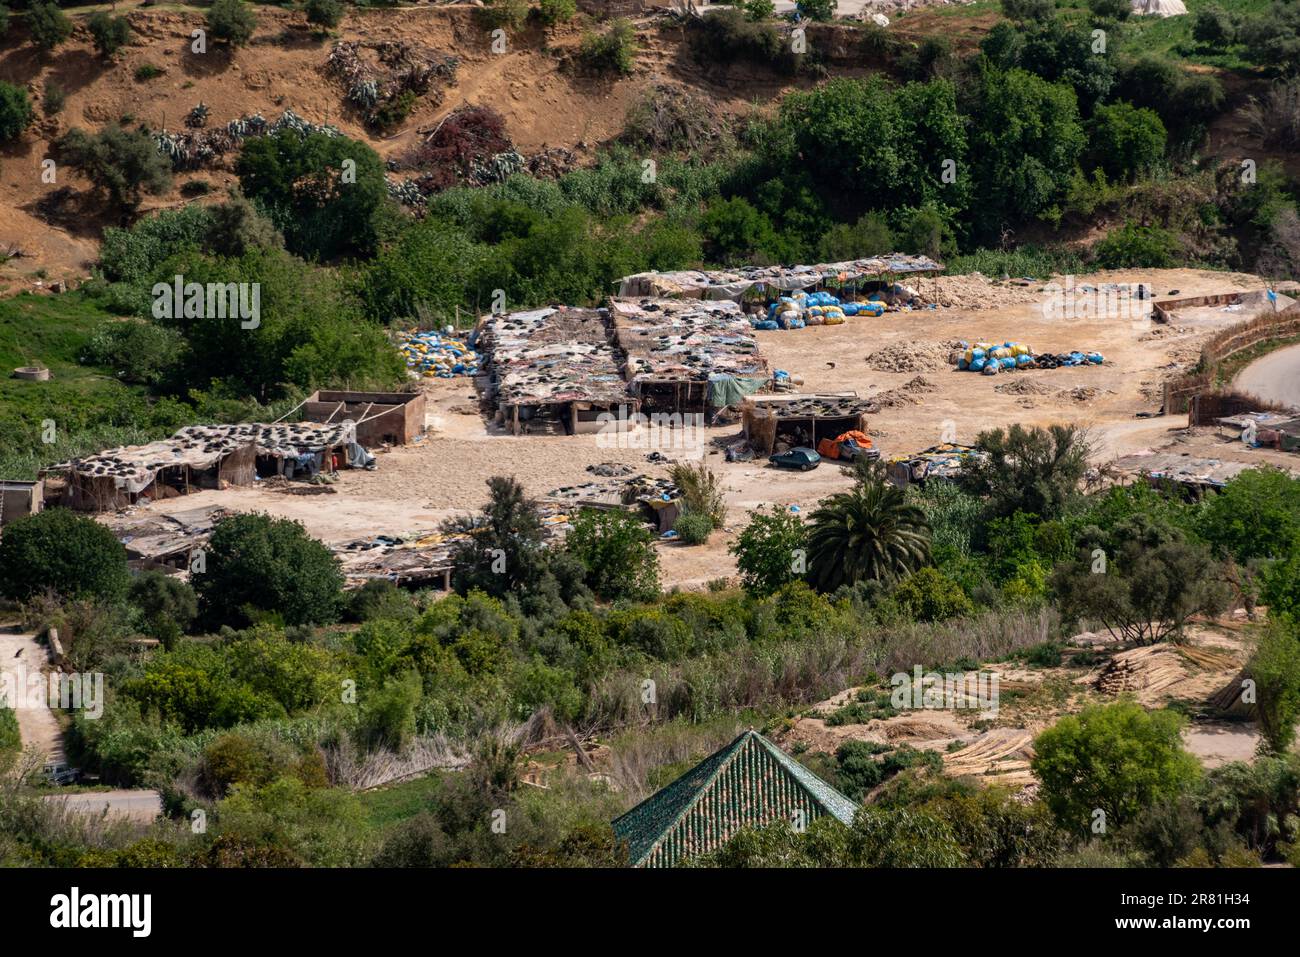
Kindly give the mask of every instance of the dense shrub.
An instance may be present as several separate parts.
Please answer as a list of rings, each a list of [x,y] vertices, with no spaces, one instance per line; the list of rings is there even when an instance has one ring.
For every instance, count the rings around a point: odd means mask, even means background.
[[[93,134],[88,134],[78,128],[73,128],[61,138],[57,145],[66,162],[78,168],[114,205],[132,207],[139,203],[144,193],[157,195],[169,189],[172,181],[170,163],[158,150],[152,138],[142,130],[128,131],[117,125],[110,125]]]
[[[92,519],[62,508],[53,508],[9,522],[0,538],[0,593],[12,599],[25,600],[48,590],[67,597],[91,597],[113,600],[119,599],[125,594],[129,581],[126,550],[108,528]]]
[[[1211,497],[1199,514],[1196,526],[1197,533],[1214,546],[1217,552],[1244,562],[1254,558],[1288,558],[1300,550],[1300,480],[1279,469],[1263,468],[1245,470],[1236,476],[1217,494]]]
[[[1200,770],[1195,758],[1183,750],[1180,733],[1184,720],[1171,710],[1148,712],[1134,702],[1089,706],[1077,715],[1066,715],[1036,738],[1032,768],[1042,785],[1042,796],[1062,828],[1075,834],[1088,834],[1099,822],[1107,831],[1120,828],[1151,803],[1173,796],[1196,780]]]
[[[681,542],[686,545],[700,545],[706,543],[714,528],[713,522],[709,516],[696,512],[684,512],[675,522],[673,528]]]
[[[1178,238],[1170,231],[1158,226],[1143,226],[1129,221],[1124,226],[1109,233],[1095,245],[1094,251],[1098,264],[1105,268],[1171,268],[1177,263],[1180,246]]]
[[[118,50],[129,42],[132,32],[129,21],[124,17],[115,17],[103,11],[98,11],[91,16],[87,22],[87,26],[91,34],[96,51],[105,58],[111,58]]]
[[[1102,169],[1112,180],[1127,180],[1151,169],[1163,158],[1166,144],[1166,131],[1163,123],[1154,111],[1136,108],[1121,102],[1099,107],[1095,112],[1090,125],[1089,167]]]
[[[288,249],[304,257],[328,259],[343,254],[370,254],[377,244],[377,213],[387,194],[382,162],[372,149],[358,141],[317,132],[304,135],[290,128],[273,135],[255,138],[245,143],[236,166],[244,194],[263,208],[284,235]]]
[[[807,530],[800,516],[774,506],[770,513],[760,509],[753,512],[749,522],[729,549],[736,559],[744,588],[753,595],[766,595],[776,591],[786,584],[802,577],[807,567]]]
[[[198,610],[196,593],[189,584],[175,577],[155,571],[147,571],[135,578],[127,595],[132,605],[139,609],[142,619],[142,627],[146,634],[159,640],[165,648],[170,649],[182,635],[186,633],[197,615]]]
[[[8,141],[17,138],[31,121],[33,112],[25,89],[0,80],[0,141]]]
[[[572,20],[577,12],[577,6],[575,0],[540,0],[538,8],[540,20],[547,25],[554,25]]]
[[[341,0],[306,0],[303,8],[308,23],[329,28],[335,28],[340,23],[344,12],[344,6]]]
[[[578,55],[581,62],[588,68],[598,72],[613,72],[626,75],[631,72],[639,49],[634,25],[627,19],[617,19],[601,33],[588,33],[583,39]]]
[[[1294,741],[1297,721],[1300,716],[1300,626],[1295,619],[1284,615],[1271,621],[1258,637],[1257,644],[1245,672],[1254,680],[1257,691],[1256,707],[1261,734],[1266,747],[1277,755],[1286,754]]]
[[[587,568],[586,583],[598,597],[611,601],[622,599],[650,600],[659,592],[658,559],[651,534],[639,517],[622,512],[584,509],[573,522],[573,527],[565,539],[565,549]]]
[[[211,624],[245,624],[273,615],[290,625],[335,621],[340,608],[342,579],[335,558],[323,544],[307,535],[300,523],[259,514],[243,514],[225,518],[216,524],[205,552],[205,570],[193,578],[203,618]]]
[[[233,47],[244,46],[251,39],[257,24],[256,16],[249,5],[240,0],[213,0],[206,16],[207,29],[212,38]]]
[[[28,9],[27,24],[35,44],[43,51],[49,51],[66,41],[73,31],[73,23],[59,8],[56,3],[45,0],[33,0]]]
[[[149,322],[129,320],[105,323],[90,340],[82,357],[83,362],[112,369],[124,382],[157,385],[170,373],[175,372],[183,346],[183,338],[175,331]]]

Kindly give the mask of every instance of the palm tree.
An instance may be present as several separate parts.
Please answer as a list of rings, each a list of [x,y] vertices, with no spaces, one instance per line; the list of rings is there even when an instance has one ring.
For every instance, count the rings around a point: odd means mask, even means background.
[[[830,592],[842,585],[865,579],[891,582],[927,562],[930,554],[931,531],[921,509],[905,502],[903,491],[877,477],[859,483],[849,492],[832,495],[812,514],[810,523],[808,575],[812,586],[823,592]]]

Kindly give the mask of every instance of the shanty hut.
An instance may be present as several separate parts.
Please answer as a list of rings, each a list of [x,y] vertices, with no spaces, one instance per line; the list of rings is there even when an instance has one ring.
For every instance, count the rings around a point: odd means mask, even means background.
[[[305,421],[327,424],[348,419],[356,423],[356,442],[368,448],[384,445],[406,445],[424,432],[427,399],[423,392],[388,393],[353,391],[321,390],[312,394],[302,406],[301,415]]]
[[[258,477],[310,475],[374,461],[355,441],[355,425],[349,420],[327,425],[312,423],[189,425],[167,439],[143,445],[120,447],[48,467],[41,474],[52,479],[50,489],[62,481],[58,504],[85,511],[111,511],[147,500],[175,497],[195,490],[251,485]]]
[[[642,413],[699,414],[731,404],[769,385],[771,376],[749,323],[737,303],[727,300],[706,302],[665,298],[612,299],[608,307],[617,346],[627,356],[625,370],[631,392],[639,400]]]
[[[770,454],[780,446],[816,448],[823,439],[834,439],[846,432],[866,431],[867,414],[874,408],[870,402],[856,396],[799,394],[790,396],[751,396],[743,406],[743,424],[746,441],[757,454]]]
[[[44,505],[44,481],[0,480],[0,525],[6,524],[19,518],[39,512]]]
[[[495,402],[498,418],[513,434],[573,434],[599,431],[603,426],[602,415],[626,422],[628,411],[636,411],[636,401],[629,397],[621,369],[621,358],[611,340],[606,310],[551,306],[544,309],[483,317],[479,326],[478,347],[486,356],[488,398]]]
[[[617,840],[627,843],[630,864],[635,867],[670,867],[690,857],[719,849],[743,827],[759,827],[778,821],[804,826],[828,815],[850,826],[858,806],[752,729],[747,732],[611,823]]]
[[[861,259],[811,265],[748,267],[733,270],[649,272],[626,276],[620,281],[618,295],[623,298],[648,297],[679,297],[712,300],[742,300],[749,294],[785,293],[831,286],[844,290],[860,290],[865,282],[883,287],[892,278],[939,273],[944,265],[924,256],[893,253]]]

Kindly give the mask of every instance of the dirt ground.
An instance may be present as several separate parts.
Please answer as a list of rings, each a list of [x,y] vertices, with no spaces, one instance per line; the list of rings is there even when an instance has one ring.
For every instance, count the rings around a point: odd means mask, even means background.
[[[890,407],[869,418],[868,427],[883,457],[914,452],[938,443],[950,424],[959,442],[972,442],[980,431],[1019,422],[1030,426],[1072,421],[1091,428],[1099,463],[1143,449],[1175,449],[1197,455],[1297,467],[1296,456],[1248,447],[1216,428],[1187,432],[1184,416],[1137,419],[1135,413],[1156,411],[1161,381],[1195,358],[1204,336],[1242,317],[1224,312],[1218,325],[1155,336],[1150,320],[1066,320],[1045,317],[1037,302],[1023,302],[1025,289],[1012,288],[1009,305],[978,309],[943,308],[852,319],[843,325],[757,333],[770,364],[803,379],[802,391],[854,391],[868,397],[901,386],[917,372],[885,372],[870,368],[865,357],[888,347],[955,340],[1020,340],[1039,351],[1098,350],[1105,355],[1105,365],[1010,372],[990,377],[944,368],[920,373],[934,386],[914,403]],[[302,521],[312,534],[330,543],[368,536],[433,530],[450,515],[484,505],[489,476],[513,474],[534,497],[596,478],[586,468],[604,462],[622,462],[649,476],[667,477],[667,464],[646,461],[650,450],[637,437],[617,447],[598,435],[510,437],[477,413],[477,397],[469,379],[423,380],[430,399],[423,441],[377,454],[378,470],[342,472],[334,494],[302,496],[258,488],[209,491],[146,506],[167,513],[211,505],[265,512]],[[729,510],[727,525],[702,547],[659,543],[664,585],[694,588],[736,572],[727,548],[754,508],[771,505],[807,510],[827,495],[849,488],[850,481],[832,461],[808,473],[774,470],[764,462],[726,463],[721,443],[739,436],[739,425],[708,427],[695,449],[680,448],[680,438],[668,433],[661,453],[672,460],[700,456],[723,477]],[[1177,288],[1182,296],[1262,286],[1253,276],[1185,270],[1114,272],[1089,279],[1095,282],[1148,282],[1161,294]],[[1005,389],[1023,384],[1039,390],[1023,395]],[[1076,398],[1079,387],[1097,391],[1091,399]],[[986,300],[995,304],[1002,293],[993,285]]]
[[[15,707],[15,712],[24,749],[31,749],[44,755],[47,763],[57,763],[63,760],[63,747],[60,726],[44,700],[29,698],[26,703],[31,706],[40,703],[41,707]],[[39,669],[48,669],[48,658],[45,647],[39,643],[35,635],[22,632],[15,626],[0,627],[0,673],[10,674],[15,683],[23,673],[29,678]]]

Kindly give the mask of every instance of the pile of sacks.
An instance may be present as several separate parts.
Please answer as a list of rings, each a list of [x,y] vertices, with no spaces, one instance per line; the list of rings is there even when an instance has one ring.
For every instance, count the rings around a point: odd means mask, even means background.
[[[432,331],[410,331],[399,334],[399,350],[403,353],[408,368],[426,377],[450,378],[461,375],[472,376],[478,373],[479,356],[464,341]]]
[[[1104,357],[1098,352],[1085,353],[1077,351],[1055,355],[1049,354],[1036,355],[1027,344],[1009,341],[996,346],[989,343],[979,342],[965,348],[959,355],[957,365],[959,369],[990,375],[1003,371],[1026,368],[1053,368],[1103,363]]]
[[[754,328],[763,330],[803,328],[808,325],[827,325],[842,324],[847,317],[861,315],[881,316],[886,306],[879,302],[853,303],[842,304],[838,298],[825,291],[812,293],[798,292],[790,296],[783,296],[769,306],[766,318],[752,322]]]

